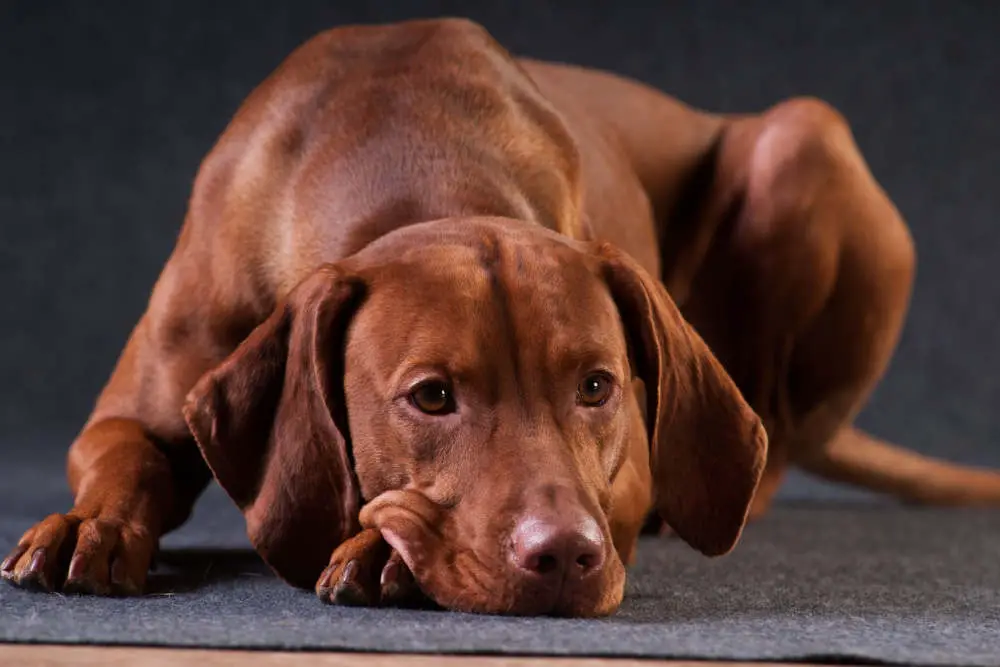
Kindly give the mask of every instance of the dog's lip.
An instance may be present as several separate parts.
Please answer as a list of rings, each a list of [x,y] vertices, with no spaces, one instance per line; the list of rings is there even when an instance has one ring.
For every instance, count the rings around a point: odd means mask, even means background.
[[[394,531],[390,529],[382,529],[381,532],[383,538],[400,556],[411,572],[415,571],[416,562],[409,542],[403,539]]]
[[[431,501],[421,494],[408,490],[392,490],[380,494],[362,508],[359,519],[363,527],[377,529],[389,545],[397,551],[411,572],[417,575],[424,564],[424,557],[431,545],[422,543],[438,533],[433,528],[440,518],[439,510]]]
[[[381,528],[381,525],[392,518],[404,515],[420,524],[427,526],[435,525],[440,520],[440,510],[435,503],[421,493],[407,489],[384,491],[361,508],[359,518],[362,526],[368,528]]]

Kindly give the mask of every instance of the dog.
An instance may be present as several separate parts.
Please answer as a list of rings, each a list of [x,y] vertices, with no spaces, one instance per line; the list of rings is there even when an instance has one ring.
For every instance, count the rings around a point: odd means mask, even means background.
[[[0,567],[4,578],[22,587],[95,595],[140,594],[161,536],[181,525],[213,477],[242,511],[252,545],[278,576],[335,604],[400,604],[418,594],[447,609],[498,614],[603,616],[620,607],[628,565],[648,517],[708,557],[731,552],[748,521],[764,514],[789,466],[922,503],[1000,505],[1000,474],[926,458],[858,431],[851,423],[886,369],[907,314],[916,258],[913,241],[899,213],[868,169],[844,117],[821,99],[793,98],[754,114],[718,114],[694,109],[641,83],[604,72],[514,57],[473,21],[447,18],[333,28],[304,43],[249,95],[199,169],[180,236],[92,414],[68,452],[68,476],[76,504],[30,528]]]

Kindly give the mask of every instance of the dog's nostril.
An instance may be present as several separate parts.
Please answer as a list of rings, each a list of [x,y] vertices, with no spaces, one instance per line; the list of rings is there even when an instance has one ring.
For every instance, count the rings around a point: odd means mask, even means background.
[[[591,553],[587,553],[579,556],[576,561],[578,567],[585,572],[591,570],[597,562],[597,556]]]
[[[559,562],[556,556],[548,554],[544,554],[539,556],[531,569],[543,575],[556,570],[559,566]]]

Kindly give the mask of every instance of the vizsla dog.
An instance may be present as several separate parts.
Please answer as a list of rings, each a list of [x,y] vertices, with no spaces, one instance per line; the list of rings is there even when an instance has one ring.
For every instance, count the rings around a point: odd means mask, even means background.
[[[140,593],[160,537],[182,524],[213,475],[244,513],[253,546],[280,577],[338,604],[393,604],[418,592],[444,608],[479,612],[591,616],[611,614],[621,603],[626,568],[650,512],[681,539],[710,557],[731,551],[748,519],[764,513],[788,465],[918,502],[1000,505],[1000,474],[934,461],[861,433],[851,423],[890,361],[908,306],[916,256],[906,225],[868,169],[842,116],[819,100],[792,98],[756,115],[719,115],[695,110],[638,83],[597,71],[514,58],[471,21],[448,19],[336,28],[309,40],[249,96],[200,168],[180,237],[110,380],[69,453],[68,474],[76,505],[31,527],[1,567],[4,578],[20,586],[104,595]]]

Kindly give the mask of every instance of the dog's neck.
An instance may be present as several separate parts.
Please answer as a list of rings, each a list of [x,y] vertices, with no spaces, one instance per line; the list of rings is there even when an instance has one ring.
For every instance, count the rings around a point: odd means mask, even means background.
[[[514,219],[538,225],[575,239],[589,239],[586,222],[582,217],[581,188],[573,154],[571,160],[547,160],[534,164],[505,154],[484,159],[470,159],[457,169],[453,163],[439,174],[435,160],[421,160],[420,168],[400,176],[394,166],[372,161],[366,181],[374,186],[346,193],[348,199],[339,203],[338,208],[353,212],[351,220],[338,219],[338,226],[348,232],[349,242],[339,250],[352,254],[392,231],[415,224],[448,218],[495,217]],[[552,146],[552,154],[565,152],[564,147]]]

